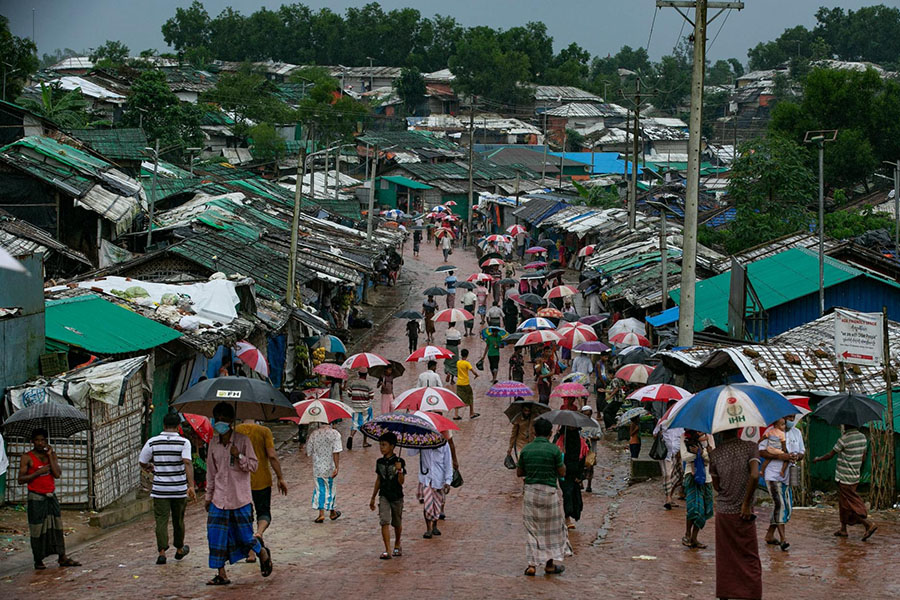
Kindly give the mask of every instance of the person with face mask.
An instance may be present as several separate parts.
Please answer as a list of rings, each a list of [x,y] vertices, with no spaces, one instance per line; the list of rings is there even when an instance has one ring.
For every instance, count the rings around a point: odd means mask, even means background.
[[[221,402],[215,406],[213,411],[215,436],[209,443],[207,462],[207,479],[206,508],[208,512],[207,529],[209,552],[209,567],[218,571],[208,585],[226,585],[231,583],[227,577],[225,567],[226,561],[234,563],[247,559],[251,550],[258,556],[262,577],[268,577],[272,571],[272,555],[259,537],[254,537],[251,486],[251,473],[258,468],[258,461],[251,441],[247,436],[234,431],[235,409],[231,404]]]
[[[773,501],[773,514],[765,538],[766,544],[779,546],[784,552],[791,546],[786,540],[785,527],[791,517],[793,501],[793,486],[800,482],[791,482],[791,472],[796,472],[796,463],[803,458],[805,451],[801,432],[795,428],[796,415],[790,415],[773,423],[773,428],[783,431],[784,441],[783,448],[773,441],[773,436],[767,437],[759,442],[760,456],[768,460],[763,475],[768,490]],[[777,531],[781,541],[774,539]]]

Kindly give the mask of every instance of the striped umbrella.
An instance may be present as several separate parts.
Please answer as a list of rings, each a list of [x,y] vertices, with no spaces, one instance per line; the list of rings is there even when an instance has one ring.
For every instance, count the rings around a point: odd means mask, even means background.
[[[266,377],[269,375],[269,366],[265,357],[261,351],[247,341],[240,341],[235,344],[234,351],[236,356],[254,371]]]
[[[435,314],[434,321],[437,322],[448,322],[452,323],[465,321],[474,319],[474,316],[470,312],[463,309],[452,308],[450,309],[446,309],[439,311]]]
[[[450,200],[443,203],[443,205],[444,207],[448,207],[457,206],[457,202],[453,201],[454,200]]]
[[[555,329],[557,327],[551,321],[545,318],[538,317],[534,317],[526,320],[519,324],[516,329],[518,331],[549,330]]]
[[[437,413],[426,411],[417,411],[412,413],[414,416],[419,417],[431,423],[437,431],[442,432],[453,430],[460,430],[460,428],[451,420]]]
[[[91,426],[88,417],[75,407],[65,403],[50,400],[18,410],[3,423],[3,434],[8,437],[17,437],[31,440],[32,431],[37,428],[42,428],[47,430],[49,438],[67,438],[81,431],[90,430]]]
[[[631,383],[646,383],[649,376],[652,372],[654,368],[650,366],[641,364],[630,364],[622,367],[615,372],[615,377],[621,380]]]
[[[454,354],[449,350],[442,347],[430,345],[427,345],[416,350],[408,356],[405,362],[422,362],[432,360],[440,360],[453,358]]]
[[[502,259],[496,258],[490,258],[481,263],[482,268],[494,266],[502,266],[506,263]]]
[[[588,390],[581,383],[573,382],[565,382],[567,383],[562,383],[556,387],[550,395],[552,397],[584,397],[589,395]]]
[[[523,383],[516,381],[501,381],[491,386],[485,396],[492,397],[528,397],[534,395],[531,389]]]
[[[559,334],[551,330],[538,330],[529,333],[516,342],[515,346],[522,346],[547,343],[548,342],[558,342],[560,338]]]
[[[563,298],[572,296],[578,293],[576,286],[566,285],[559,285],[561,286],[556,286],[547,291],[544,296],[545,299],[556,298]]]
[[[566,348],[572,349],[584,343],[597,341],[598,337],[591,327],[579,326],[559,330],[561,337],[559,345]]]
[[[314,366],[313,373],[342,380],[348,379],[348,373],[340,366],[335,363],[329,363],[327,362]]]
[[[507,236],[499,234],[493,234],[486,237],[485,241],[489,243],[504,243],[510,240]]]
[[[340,419],[350,419],[353,415],[353,409],[346,404],[337,400],[329,399],[309,399],[298,402],[293,405],[297,412],[297,417],[286,417],[281,420],[288,420],[299,424],[322,423],[331,423]]]
[[[464,407],[465,403],[454,393],[448,389],[439,387],[418,387],[407,390],[396,397],[392,404],[396,410],[419,410],[446,411]]]
[[[647,402],[656,401],[667,402],[670,400],[681,400],[689,397],[693,394],[682,388],[669,384],[653,384],[642,387],[631,394],[626,398]]]
[[[527,233],[527,229],[523,226],[518,224],[516,224],[507,228],[507,232],[511,235],[515,236],[516,235],[523,234]]]
[[[389,364],[387,359],[373,353],[356,353],[347,358],[341,366],[344,369],[367,369],[373,366],[385,366]]]
[[[588,245],[579,250],[576,257],[587,257],[593,254],[595,249],[595,245]]]
[[[646,326],[639,320],[632,318],[625,318],[618,321],[609,328],[609,335],[612,336],[621,333],[628,333],[626,332],[636,333],[645,336],[646,334]]]
[[[648,347],[651,345],[648,339],[638,333],[625,332],[610,337],[609,341],[614,344],[620,346],[639,346]]]
[[[468,277],[466,281],[471,282],[489,282],[494,281],[494,277],[486,273],[474,273]]]

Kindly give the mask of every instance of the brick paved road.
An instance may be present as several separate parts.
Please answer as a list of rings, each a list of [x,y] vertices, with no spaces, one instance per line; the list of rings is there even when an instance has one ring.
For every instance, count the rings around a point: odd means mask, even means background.
[[[85,566],[74,570],[19,571],[0,577],[0,598],[89,598],[238,598],[259,594],[267,597],[478,598],[575,597],[622,598],[712,598],[714,587],[712,527],[700,535],[711,547],[697,553],[682,548],[683,508],[662,512],[658,481],[626,488],[627,456],[620,444],[606,440],[599,451],[595,494],[585,496],[585,513],[571,537],[576,555],[566,560],[567,572],[559,578],[524,578],[524,536],[521,524],[521,483],[502,466],[509,428],[502,411],[506,401],[485,399],[489,378],[474,381],[480,419],[462,421],[456,440],[465,485],[449,497],[442,538],[422,540],[423,522],[414,494],[416,460],[410,461],[404,528],[404,558],[378,561],[381,546],[376,515],[368,510],[377,448],[356,448],[343,453],[337,487],[338,506],[345,514],[337,523],[312,524],[310,462],[289,444],[281,459],[291,491],[288,497],[273,499],[273,525],[266,536],[275,558],[274,576],[263,581],[255,565],[241,564],[228,567],[233,586],[212,589],[202,585],[213,573],[206,567],[205,514],[197,503],[187,513],[188,542],[194,550],[184,561],[156,567],[152,517],[148,515],[95,540],[73,553]],[[815,599],[860,590],[869,598],[900,598],[900,578],[890,565],[900,534],[896,521],[884,522],[872,542],[838,541],[830,536],[836,520],[835,511],[798,511],[789,529],[793,544],[790,553],[762,548],[767,598]],[[409,244],[404,274],[411,282],[409,295],[403,289],[390,291],[391,304],[414,309],[421,304],[420,290],[443,279],[432,271],[442,260],[438,251],[423,242],[421,260],[413,261]],[[384,329],[368,337],[368,349],[399,360],[406,356],[405,320],[389,319]],[[476,270],[474,255],[457,250],[451,258],[463,277]],[[421,367],[414,365],[396,384],[398,391],[411,386]],[[480,356],[480,341],[464,337],[463,346]]]

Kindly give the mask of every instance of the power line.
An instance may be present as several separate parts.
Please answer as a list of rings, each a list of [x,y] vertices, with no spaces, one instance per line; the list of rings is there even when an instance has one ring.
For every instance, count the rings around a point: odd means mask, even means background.
[[[654,29],[656,17],[659,12],[660,8],[656,8],[658,9],[654,12],[647,43],[645,49],[649,56],[649,49]],[[682,25],[683,27],[683,22]]]
[[[732,11],[727,11],[723,20],[721,24],[714,37],[707,48],[706,52],[708,53],[710,52],[718,37],[725,25]]]

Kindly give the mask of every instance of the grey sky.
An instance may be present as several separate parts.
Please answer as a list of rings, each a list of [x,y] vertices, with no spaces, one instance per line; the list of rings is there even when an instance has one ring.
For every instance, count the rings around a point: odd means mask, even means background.
[[[614,53],[623,45],[641,47],[647,44],[655,8],[655,0],[570,0],[559,3],[542,0],[381,0],[384,10],[413,6],[426,17],[438,13],[453,16],[465,26],[482,25],[506,28],[534,20],[545,21],[557,49],[575,41],[596,56]],[[40,54],[67,47],[80,50],[98,46],[108,39],[121,39],[135,53],[148,48],[167,50],[159,28],[173,14],[177,6],[189,6],[191,0],[0,0],[0,14],[8,16],[13,34],[30,38],[32,31],[32,8],[35,16],[35,34]],[[827,0],[745,0],[746,9],[730,15],[709,53],[709,59],[736,57],[746,63],[746,51],[758,42],[773,39],[786,28],[799,24],[813,26],[815,12],[819,6],[841,6],[849,10],[879,3],[896,6],[899,0],[845,0],[838,2]],[[655,59],[671,50],[682,28],[682,18],[672,9],[662,9],[657,14],[650,47],[651,56]],[[273,9],[286,2],[265,2],[258,0],[205,0],[206,9],[213,17],[229,5],[246,15],[263,6]],[[336,12],[343,12],[347,6],[361,6],[367,2],[348,0],[306,0],[305,4],[316,10],[326,5]],[[711,26],[710,39],[714,38],[724,18],[724,14]]]

